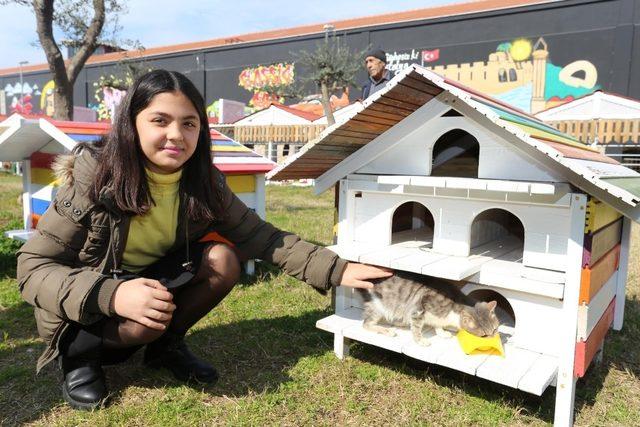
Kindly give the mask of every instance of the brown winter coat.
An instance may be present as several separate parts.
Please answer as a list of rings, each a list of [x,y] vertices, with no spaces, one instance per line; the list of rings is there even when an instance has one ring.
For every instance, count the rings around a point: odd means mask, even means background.
[[[17,276],[22,297],[34,307],[38,332],[48,345],[37,364],[38,371],[58,355],[58,343],[70,321],[88,325],[115,314],[110,311],[110,300],[121,280],[113,277],[113,272],[120,267],[127,237],[130,217],[119,212],[113,204],[110,189],[102,189],[99,203],[94,204],[87,195],[96,167],[96,161],[87,150],[76,156],[67,156],[58,162],[64,182],[51,205],[38,222],[37,231],[19,250]],[[185,239],[197,241],[210,231],[215,231],[233,243],[240,252],[250,258],[258,258],[281,267],[285,272],[321,290],[326,290],[339,284],[346,262],[330,251],[302,240],[296,235],[282,231],[261,219],[232,193],[220,173],[216,173],[215,184],[223,187],[225,219],[211,223],[186,223],[185,215],[180,215],[173,250],[185,245]]]

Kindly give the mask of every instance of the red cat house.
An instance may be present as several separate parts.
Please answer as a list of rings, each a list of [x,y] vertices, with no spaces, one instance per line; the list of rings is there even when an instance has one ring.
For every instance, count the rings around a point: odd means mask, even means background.
[[[271,179],[314,178],[318,194],[335,186],[338,211],[337,244],[331,248],[346,259],[458,281],[464,292],[480,300],[498,300],[505,356],[464,354],[456,340],[430,336],[432,344],[425,348],[414,343],[408,331],[399,330],[397,337],[387,337],[362,329],[362,300],[350,289],[338,288],[335,297],[335,314],[316,322],[318,327],[334,334],[335,355],[344,358],[351,339],[395,351],[427,362],[442,365],[540,396],[548,386],[556,386],[555,424],[571,425],[576,383],[602,349],[608,329],[622,328],[631,222],[640,219],[640,175],[527,114],[414,64],[393,78],[384,90],[367,99],[362,106],[301,149],[295,156],[266,176]]]

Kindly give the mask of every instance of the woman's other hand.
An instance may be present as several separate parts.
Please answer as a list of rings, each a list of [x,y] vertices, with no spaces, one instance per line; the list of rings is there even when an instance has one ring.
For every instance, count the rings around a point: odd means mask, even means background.
[[[349,262],[346,267],[343,273],[340,285],[355,288],[363,288],[368,289],[373,288],[374,285],[369,280],[389,277],[393,275],[393,271],[386,268],[363,264]]]
[[[152,329],[161,330],[165,330],[172,318],[172,314],[176,307],[172,302],[173,296],[159,281],[145,278],[135,278],[121,283],[116,290],[111,302],[113,311],[120,316],[137,322]]]

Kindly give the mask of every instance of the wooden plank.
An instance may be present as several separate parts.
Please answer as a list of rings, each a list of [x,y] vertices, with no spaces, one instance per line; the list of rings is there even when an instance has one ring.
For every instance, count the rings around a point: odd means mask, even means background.
[[[473,354],[469,355],[465,354],[460,345],[454,332],[453,338],[447,338],[435,337],[433,347],[440,345],[443,349],[438,356],[436,363],[440,365],[461,371],[472,375],[476,374],[478,368],[490,358],[501,358],[501,356],[488,354]],[[506,336],[501,336],[503,343],[506,341]]]
[[[547,355],[542,354],[534,363],[530,368],[521,378],[518,384],[517,388],[523,391],[540,396],[550,384],[554,382],[557,374],[558,366],[557,358]]]
[[[584,247],[582,263],[582,267],[591,267],[617,244],[620,242],[622,229],[622,217],[612,223],[594,232],[585,235]]]
[[[493,357],[489,358],[479,366],[476,372],[477,376],[486,379],[518,389],[518,384],[539,358],[542,354],[519,348],[508,343],[504,345],[505,357]]]
[[[362,323],[361,318],[361,310],[354,309],[356,310],[346,310],[339,314],[335,314],[316,321],[316,328],[333,333],[340,333],[345,329]]]
[[[618,164],[619,162],[603,154],[583,149],[583,148],[568,145],[553,141],[538,139],[560,152],[564,156],[570,158],[588,160],[613,164]]]
[[[500,241],[492,241],[471,250],[470,256],[466,257],[454,256],[448,256],[440,260],[422,267],[422,274],[454,280],[462,280],[480,271],[482,265],[507,253],[512,251],[523,243],[517,238],[508,238]]]
[[[466,278],[466,280],[472,283],[517,291],[562,300],[564,293],[564,274],[561,281],[557,283],[547,282],[537,280],[531,277],[525,277],[523,271],[530,270],[522,265],[522,251],[518,249],[507,253],[497,258],[482,265],[479,272]]]
[[[370,122],[375,123],[388,125],[392,126],[396,124],[404,118],[403,116],[396,116],[393,118],[386,117],[382,117],[378,116],[378,113],[371,111],[363,111],[354,116],[352,120],[357,120]]]
[[[392,107],[379,102],[375,102],[361,112],[373,113],[390,114],[396,116],[396,115],[401,116],[405,118],[410,115],[414,112],[414,110]]]
[[[433,99],[436,95],[419,90],[407,85],[403,85],[401,82],[383,96],[391,96],[392,98],[401,100],[415,105],[419,107],[423,105]]]
[[[431,345],[426,346],[418,344],[412,339],[406,342],[403,346],[401,352],[410,357],[429,363],[437,364],[442,355],[446,354],[450,351],[461,351],[455,337],[447,339],[437,337],[434,330],[430,329],[424,333],[424,337],[428,339]],[[475,370],[468,373],[475,374]]]
[[[342,333],[347,338],[399,353],[401,353],[404,346],[408,343],[412,341],[411,333],[409,330],[402,328],[393,328],[397,335],[393,337],[386,336],[378,333],[367,330],[362,327],[362,322],[358,322],[360,323],[343,329]]]
[[[363,136],[359,137],[355,136],[347,136],[337,135],[331,134],[324,139],[313,147],[311,147],[309,151],[317,149],[322,149],[323,147],[335,145],[336,146],[349,146],[360,147],[366,144],[375,138],[372,136]]]
[[[614,273],[618,269],[621,246],[622,245],[618,244],[591,267],[586,267],[582,269],[579,299],[581,304],[588,304]]]
[[[617,302],[615,307],[613,328],[616,330],[620,330],[623,326],[624,314],[624,310],[626,298],[625,292],[628,276],[628,270],[629,256],[631,248],[630,242],[632,222],[630,218],[624,216],[623,221],[621,244],[621,250],[619,264],[619,268],[617,276],[616,295]]]
[[[234,193],[251,193],[255,191],[255,175],[226,175],[226,181],[230,188]]]
[[[588,305],[584,304],[579,305],[577,318],[578,322],[577,329],[577,334],[578,340],[585,340],[591,333],[598,321],[606,310],[610,303],[615,298],[616,292],[617,273],[615,273],[596,295]]]
[[[372,131],[356,131],[344,130],[340,127],[332,132],[331,135],[336,136],[353,137],[363,139],[371,138],[372,139],[378,136],[384,132]]]
[[[388,124],[384,124],[376,123],[372,121],[364,121],[355,119],[351,119],[339,128],[342,131],[346,130],[356,132],[365,132],[382,133],[389,129],[393,125],[395,125],[395,122]]]
[[[431,83],[424,80],[419,74],[415,73],[409,73],[401,82],[401,84],[411,87],[414,89],[431,94],[431,95],[436,96],[440,94],[443,89]]]
[[[611,302],[593,330],[586,340],[580,340],[576,346],[574,366],[574,375],[579,378],[584,376],[590,364],[601,345],[604,341],[606,335],[613,322],[614,312],[616,302],[614,298]]]
[[[380,98],[372,104],[379,105],[384,105],[394,110],[398,108],[401,108],[408,111],[413,112],[423,105],[407,103],[401,99],[397,99],[386,94]]]
[[[589,197],[586,209],[585,234],[594,232],[606,226],[621,217],[621,214],[607,204],[598,200],[593,197]]]

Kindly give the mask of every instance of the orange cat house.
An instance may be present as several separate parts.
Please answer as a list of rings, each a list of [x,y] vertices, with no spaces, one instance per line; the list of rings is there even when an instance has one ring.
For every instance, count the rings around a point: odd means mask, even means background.
[[[449,367],[540,396],[548,386],[556,386],[555,424],[571,425],[576,383],[602,348],[607,330],[622,328],[631,222],[640,219],[640,175],[527,114],[414,64],[393,78],[385,88],[300,150],[295,156],[266,176],[270,179],[314,178],[318,194],[335,186],[338,207],[337,242],[333,249],[346,259],[460,281],[464,292],[482,300],[498,300],[505,357],[464,354],[456,340],[432,337],[430,347],[415,344],[406,330],[393,337],[382,336],[362,329],[362,300],[350,289],[337,288],[334,314],[317,322],[317,326],[334,334],[335,355],[344,358],[352,339]]]

